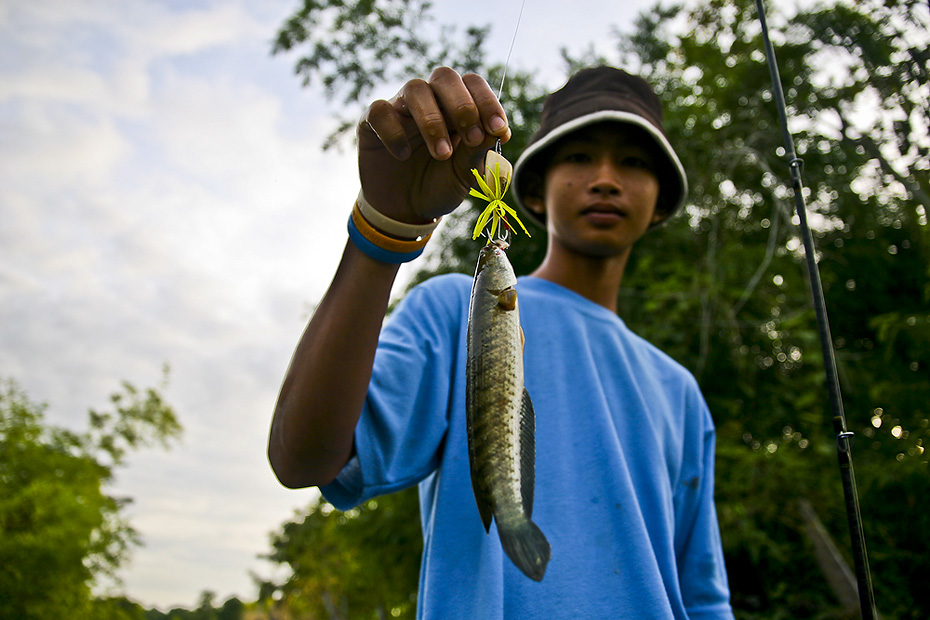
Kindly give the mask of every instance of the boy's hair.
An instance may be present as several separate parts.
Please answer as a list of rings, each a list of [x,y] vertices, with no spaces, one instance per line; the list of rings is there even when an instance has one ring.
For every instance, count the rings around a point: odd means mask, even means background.
[[[612,67],[601,66],[582,70],[573,75],[561,89],[549,95],[544,103],[540,126],[514,167],[513,189],[516,203],[529,218],[545,227],[545,214],[532,211],[523,204],[523,198],[529,196],[542,196],[544,175],[549,163],[548,151],[564,137],[584,127],[600,123],[617,122],[639,128],[648,142],[645,146],[656,155],[656,171],[659,182],[658,211],[670,217],[684,204],[688,189],[686,174],[682,165],[665,134],[662,122],[662,108],[658,98],[649,84],[642,78]]]

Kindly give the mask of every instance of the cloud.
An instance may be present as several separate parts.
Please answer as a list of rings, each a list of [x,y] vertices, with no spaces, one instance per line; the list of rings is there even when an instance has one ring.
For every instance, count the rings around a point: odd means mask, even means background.
[[[171,383],[165,394],[186,427],[184,443],[171,452],[145,451],[131,456],[128,468],[119,473],[113,492],[136,498],[130,514],[147,543],[124,575],[129,595],[151,604],[192,603],[201,589],[254,596],[248,570],[260,564],[256,556],[267,549],[267,534],[311,495],[286,491],[276,484],[264,455],[271,408],[292,347],[300,333],[307,303],[321,295],[344,242],[344,221],[358,186],[352,158],[321,154],[318,147],[328,127],[328,112],[300,93],[284,60],[268,57],[267,38],[291,6],[256,14],[245,2],[171,11],[165,3],[61,3],[8,6],[0,14],[0,54],[17,59],[0,78],[0,299],[0,374],[18,379],[33,399],[49,401],[48,421],[80,429],[89,407],[107,408],[107,395],[125,378],[141,386],[156,384],[162,361],[172,364]],[[282,91],[300,100],[301,109],[282,103]]]

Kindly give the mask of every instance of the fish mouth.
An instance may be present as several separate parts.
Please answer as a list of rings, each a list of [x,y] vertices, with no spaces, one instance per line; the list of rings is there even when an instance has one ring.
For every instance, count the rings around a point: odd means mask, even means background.
[[[482,247],[479,254],[479,258],[477,268],[477,273],[479,273],[487,266],[488,262],[495,258],[505,255],[505,251],[508,246],[507,242],[499,240],[495,240]]]

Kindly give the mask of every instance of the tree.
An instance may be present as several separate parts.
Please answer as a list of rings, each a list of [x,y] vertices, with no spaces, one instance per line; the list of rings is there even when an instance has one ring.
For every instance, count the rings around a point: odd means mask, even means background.
[[[351,106],[367,99],[376,85],[384,82],[405,81],[411,75],[426,75],[434,67],[447,64],[461,71],[475,71],[485,63],[482,45],[490,27],[468,27],[462,41],[455,27],[443,26],[437,30],[435,20],[429,12],[429,0],[334,0],[328,1],[304,0],[302,7],[289,17],[278,31],[273,44],[272,54],[283,53],[302,46],[309,49],[295,64],[295,72],[307,86],[321,82],[328,99],[339,98],[342,104]],[[340,118],[338,127],[326,142],[324,148],[335,145],[341,137],[355,126],[356,116]]]
[[[241,620],[246,617],[246,605],[236,597],[230,597],[219,607],[214,607],[215,593],[208,591],[203,591],[200,596],[199,603],[195,609],[188,609],[177,607],[165,612],[155,609],[145,610],[143,620]],[[254,616],[263,618],[266,616]]]
[[[121,513],[130,499],[108,495],[105,486],[112,480],[116,468],[124,464],[129,450],[156,443],[165,447],[182,432],[175,414],[156,389],[140,390],[126,381],[111,397],[112,411],[89,411],[88,431],[80,433],[46,425],[43,420],[45,406],[31,402],[14,381],[0,383],[0,591],[0,618],[22,620],[56,618],[109,617],[132,618],[132,608],[121,614],[117,606],[94,600],[90,589],[102,579],[112,579],[139,537]]]
[[[632,32],[618,35],[617,63],[636,68],[655,85],[666,104],[666,127],[689,173],[691,192],[686,212],[643,240],[634,255],[621,290],[620,314],[630,326],[688,367],[698,377],[718,427],[718,508],[738,618],[839,617],[845,615],[822,578],[794,500],[809,499],[843,549],[849,548],[823,377],[823,367],[806,280],[803,251],[794,224],[788,173],[753,1],[707,0],[689,8],[659,6],[641,15]],[[930,602],[920,579],[930,572],[927,555],[912,551],[930,547],[930,482],[927,451],[930,392],[930,267],[928,88],[927,5],[913,0],[839,1],[801,11],[790,19],[771,6],[769,18],[787,96],[792,129],[801,158],[850,427],[857,435],[855,457],[878,602],[884,617],[919,618],[930,612]],[[476,248],[466,234],[475,211],[460,208],[432,244],[418,279],[447,271],[473,272]],[[529,74],[508,78],[504,99],[515,135],[505,154],[519,154],[538,113],[542,92]],[[532,229],[533,239],[521,238],[511,255],[518,273],[526,273],[537,264],[544,244],[543,231]],[[307,63],[305,76],[338,88],[356,78],[337,67]],[[305,31],[319,47],[336,35],[317,23]],[[578,59],[565,52],[566,71],[605,60],[588,54]],[[358,49],[346,51],[364,73],[365,57]],[[499,79],[501,67],[481,66],[480,72]],[[383,75],[372,70],[366,89]],[[370,11],[390,3],[367,2]]]
[[[812,582],[796,508],[769,502],[765,498],[810,496],[837,538],[847,538],[820,360],[801,262],[803,255],[788,205],[787,174],[753,2],[709,2],[687,13],[655,10],[641,18],[637,32],[623,41],[622,52],[642,63],[644,73],[663,90],[670,125],[694,186],[688,220],[675,223],[665,235],[643,248],[628,276],[627,320],[697,373],[720,428],[718,470],[746,473],[751,465],[764,467],[766,474],[749,481],[744,475],[719,477],[719,504],[732,576],[757,580],[755,587],[736,582],[734,591],[759,601],[758,608],[784,607],[796,616],[825,608],[816,592],[794,585]],[[930,607],[916,581],[930,569],[925,561],[892,550],[927,545],[926,536],[899,523],[905,505],[926,516],[928,364],[928,272],[926,204],[928,58],[925,45],[914,41],[914,24],[927,24],[926,7],[911,2],[834,3],[787,19],[776,13],[771,19],[793,127],[804,172],[850,426],[860,438],[855,451],[868,540],[882,613],[920,618]],[[681,271],[676,248],[701,259],[697,279]],[[881,114],[864,115],[863,97]],[[676,29],[682,18],[691,26],[686,33]],[[897,493],[900,502],[874,501]]]
[[[415,617],[420,555],[422,544],[416,492],[411,490],[371,500],[347,512],[336,511],[332,505],[320,499],[311,504],[307,512],[286,523],[272,537],[272,553],[268,556],[273,562],[289,566],[291,574],[283,583],[262,583],[262,600],[273,607],[276,594],[281,594],[279,607],[296,617],[311,617],[338,620],[349,618]]]

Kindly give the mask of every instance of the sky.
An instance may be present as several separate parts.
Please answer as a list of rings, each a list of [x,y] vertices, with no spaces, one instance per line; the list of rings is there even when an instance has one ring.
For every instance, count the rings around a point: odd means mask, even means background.
[[[314,490],[291,491],[279,486],[268,465],[265,450],[272,409],[288,360],[315,303],[327,289],[346,238],[345,222],[359,186],[351,143],[340,153],[319,148],[335,125],[334,108],[316,88],[303,88],[292,70],[296,55],[271,56],[270,43],[279,25],[301,4],[296,0],[132,0],[47,0],[40,2],[0,1],[0,378],[15,379],[33,401],[48,403],[47,423],[82,430],[89,407],[106,411],[109,396],[125,379],[140,387],[157,386],[165,362],[172,368],[164,394],[185,427],[183,440],[171,450],[147,449],[131,454],[110,492],[134,499],[125,513],[144,541],[120,573],[124,594],[148,607],[195,606],[203,590],[254,601],[258,591],[250,574],[271,577],[274,568],[259,557],[270,550],[269,535],[314,499]],[[510,66],[538,70],[541,82],[556,88],[564,77],[558,49],[611,51],[611,26],[629,31],[636,12],[653,4],[644,0],[616,4],[605,14],[603,2],[575,0],[567,12],[565,2],[527,0]],[[521,3],[477,0],[468,3],[436,1],[437,18],[445,23],[495,23],[489,47],[491,61],[505,61]]]

